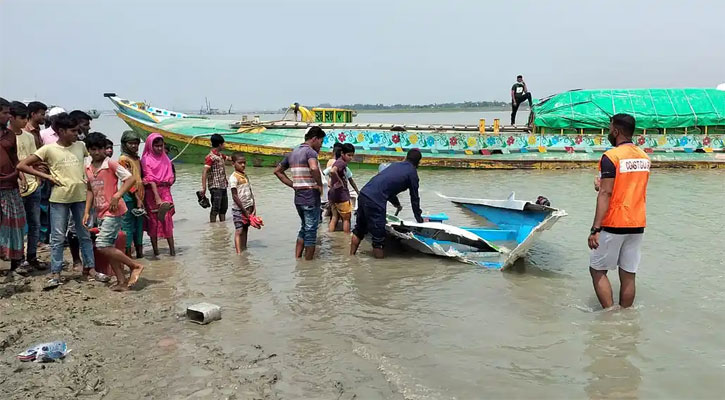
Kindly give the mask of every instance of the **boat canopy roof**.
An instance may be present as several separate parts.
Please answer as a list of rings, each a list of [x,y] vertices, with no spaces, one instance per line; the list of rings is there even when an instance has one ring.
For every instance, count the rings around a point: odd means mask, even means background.
[[[554,128],[584,128],[606,129],[609,125],[610,117],[619,113],[626,113],[635,116],[637,129],[672,128],[680,128],[700,126],[725,126],[725,92],[716,89],[696,88],[685,88],[683,89],[617,89],[595,90],[574,90],[554,95],[541,100],[534,105],[533,110],[535,116],[534,123],[537,127]]]

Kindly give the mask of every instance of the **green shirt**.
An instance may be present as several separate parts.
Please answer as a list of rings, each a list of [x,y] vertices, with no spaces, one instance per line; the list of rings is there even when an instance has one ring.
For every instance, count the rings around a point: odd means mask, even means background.
[[[88,153],[85,146],[82,142],[77,141],[67,147],[62,146],[57,143],[45,145],[35,152],[35,155],[48,164],[50,171],[50,175],[60,182],[62,186],[53,186],[51,191],[50,202],[69,204],[67,203],[84,202],[86,199],[86,186],[85,165],[84,161]]]

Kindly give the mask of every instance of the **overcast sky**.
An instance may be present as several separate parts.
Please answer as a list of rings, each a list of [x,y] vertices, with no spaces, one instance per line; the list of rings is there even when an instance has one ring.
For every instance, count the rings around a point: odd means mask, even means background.
[[[584,1],[580,0],[536,1],[457,1],[403,0],[371,1],[271,0],[259,1],[107,0],[0,0],[0,37],[2,44],[0,71],[0,96],[8,99],[39,100],[68,107],[111,108],[101,93],[111,91],[129,99],[150,101],[156,106],[183,109],[199,109],[207,95],[214,107],[242,110],[276,109],[296,101],[311,105],[319,103],[425,103],[476,100],[506,100],[515,76],[522,73],[535,98],[574,88],[713,87],[725,81],[725,1]]]

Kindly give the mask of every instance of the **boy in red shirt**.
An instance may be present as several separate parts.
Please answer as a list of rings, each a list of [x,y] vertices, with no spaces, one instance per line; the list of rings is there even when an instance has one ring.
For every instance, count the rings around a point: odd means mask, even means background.
[[[91,210],[94,206],[98,217],[99,232],[96,238],[96,247],[100,253],[107,257],[117,278],[117,284],[110,289],[116,291],[125,291],[136,283],[144,267],[143,265],[135,262],[123,252],[115,247],[115,242],[121,229],[123,215],[128,211],[125,202],[121,201],[122,197],[135,183],[135,179],[129,171],[106,156],[107,138],[102,133],[92,132],[86,137],[86,144],[92,161],[86,166],[85,171],[87,179],[87,194],[84,219],[84,226],[89,219]],[[121,264],[127,265],[131,270],[131,276],[127,281]],[[119,190],[118,186],[119,180],[123,183]]]
[[[212,149],[205,159],[205,163],[202,174],[201,185],[202,183],[201,194],[202,198],[206,196],[207,184],[211,195],[211,199],[210,222],[215,223],[218,215],[220,222],[224,222],[228,206],[228,197],[227,193],[228,183],[224,165],[228,157],[221,152],[224,148],[225,139],[220,134],[215,134],[210,137]]]

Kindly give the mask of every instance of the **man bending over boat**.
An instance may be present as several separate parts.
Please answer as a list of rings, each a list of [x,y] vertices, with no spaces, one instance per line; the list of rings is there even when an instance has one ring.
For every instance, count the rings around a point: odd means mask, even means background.
[[[532,105],[532,99],[530,91],[529,93],[525,82],[524,81],[522,75],[517,75],[517,81],[513,85],[511,89],[512,106],[511,121],[511,125],[515,126],[516,119],[516,115],[519,107],[524,101],[528,100],[529,106],[531,109]]]
[[[375,258],[384,258],[383,246],[386,234],[386,206],[389,201],[399,212],[402,208],[397,195],[406,190],[410,191],[411,206],[417,222],[422,223],[421,211],[419,203],[419,180],[417,171],[422,155],[419,149],[410,149],[407,154],[405,161],[394,163],[381,171],[368,182],[360,192],[356,217],[356,223],[351,240],[350,254],[354,255],[358,249],[360,243],[368,232],[372,235],[373,251]]]
[[[640,248],[646,223],[646,195],[650,166],[650,160],[644,151],[632,143],[632,137],[635,127],[635,118],[627,114],[616,114],[611,119],[608,140],[615,147],[605,152],[599,163],[600,177],[595,217],[587,243],[592,250],[590,257],[590,272],[597,297],[603,308],[613,307],[613,297],[611,284],[607,276],[609,270],[618,270],[620,281],[619,306],[626,308],[632,306],[635,296],[635,277],[641,256]]]

